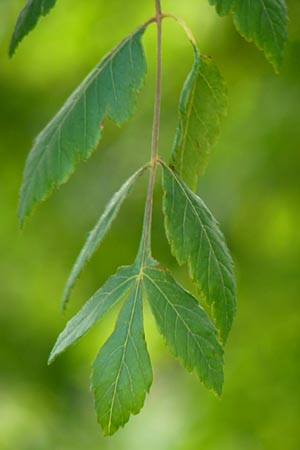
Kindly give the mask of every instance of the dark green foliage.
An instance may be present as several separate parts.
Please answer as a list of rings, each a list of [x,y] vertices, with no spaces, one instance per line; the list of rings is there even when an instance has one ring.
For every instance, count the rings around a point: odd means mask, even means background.
[[[138,414],[152,383],[152,369],[145,339],[143,323],[143,301],[145,296],[148,300],[159,330],[171,351],[188,371],[195,371],[205,386],[220,396],[223,384],[223,349],[231,328],[236,308],[235,284],[232,260],[223,235],[215,219],[202,200],[194,193],[199,175],[203,172],[208,154],[219,132],[221,119],[226,113],[226,91],[222,77],[212,59],[200,54],[190,31],[183,25],[194,49],[194,63],[183,88],[179,103],[179,119],[169,166],[158,157],[158,144],[160,89],[156,89],[156,104],[153,131],[152,159],[148,164],[135,172],[112,198],[88,238],[74,265],[65,288],[63,301],[65,305],[75,282],[105,236],[125,199],[146,166],[150,169],[150,175],[141,243],[135,262],[130,267],[122,267],[103,285],[68,323],[58,338],[49,358],[49,363],[84,335],[118,300],[124,300],[113,332],[99,352],[93,366],[92,383],[98,419],[105,435],[111,435],[129,420],[130,414]],[[96,67],[79,86],[36,139],[27,160],[20,194],[19,217],[21,225],[35,205],[46,198],[54,188],[67,181],[78,162],[88,158],[100,142],[104,118],[108,118],[121,125],[132,116],[136,101],[136,96],[143,84],[146,68],[142,37],[149,23],[157,22],[159,44],[161,20],[169,15],[161,15],[160,2],[156,2],[156,17],[145,22],[104,57]],[[221,15],[231,12],[237,29],[247,39],[255,42],[265,53],[270,62],[278,69],[286,39],[286,8],[283,0],[209,0]],[[163,208],[166,234],[172,251],[179,264],[186,264],[191,278],[200,292],[199,300],[177,283],[171,274],[151,257],[151,227],[153,192],[157,163],[163,170]],[[54,5],[54,0],[33,0],[27,2],[18,19],[10,47],[11,55],[21,40]],[[206,302],[211,308],[211,314],[204,311],[197,300]],[[157,75],[160,83],[160,45],[158,46]]]
[[[282,60],[287,37],[287,13],[285,0],[208,0],[212,5],[216,5],[217,12],[221,15],[232,13],[234,23],[236,28],[245,39],[249,41],[254,41],[259,49],[263,50],[267,58],[273,65],[277,72]]]
[[[70,294],[72,288],[83,269],[86,264],[94,254],[119,211],[120,207],[140,175],[141,175],[145,168],[141,168],[127,180],[109,202],[99,220],[91,232],[89,233],[88,238],[77,259],[72,269],[65,288],[63,299],[63,306],[65,306]]]
[[[217,395],[221,395],[223,382],[223,350],[216,338],[216,331],[203,309],[198,304],[195,298],[178,284],[170,274],[158,265],[144,268],[144,276],[145,290],[159,329],[172,353],[179,358],[185,368],[190,371],[195,369],[200,379],[206,387],[213,390]]]
[[[231,258],[223,236],[216,221],[202,200],[194,193],[188,187],[172,170],[163,165],[163,185],[164,195],[163,206],[165,217],[165,229],[173,253],[176,257],[179,264],[187,263],[191,276],[208,303],[213,306],[214,317],[223,342],[225,343],[232,324],[235,311],[235,285]]]
[[[73,344],[84,334],[117,302],[123,297],[134,284],[137,272],[135,267],[123,267],[114,275],[110,277],[107,281],[91,298],[76,315],[68,323],[65,329],[59,336],[49,358],[49,363],[53,362],[56,357],[71,345]]]
[[[17,47],[24,37],[32,30],[33,30],[41,16],[45,16],[54,6],[57,0],[27,0],[26,4],[20,13],[17,20],[10,44],[9,53],[11,57],[13,55]]]
[[[114,332],[101,349],[93,365],[92,387],[95,395],[95,403],[99,422],[102,427],[104,434],[111,435],[128,421],[130,414],[137,414],[143,406],[145,395],[149,390],[152,383],[152,372],[150,360],[146,345],[143,327],[142,296],[142,278],[137,276],[128,298],[119,315]]]
[[[20,194],[19,217],[21,224],[34,205],[47,197],[53,188],[67,181],[79,161],[87,159],[96,147],[101,137],[102,131],[102,122],[106,116],[119,125],[128,120],[133,113],[136,101],[136,94],[142,86],[146,70],[146,64],[141,39],[146,27],[142,27],[126,38],[110,52],[86,78],[66,102],[61,109],[36,139],[27,160]]]
[[[172,152],[172,163],[177,172],[194,191],[196,188],[199,174],[203,173],[207,162],[207,158],[212,145],[218,136],[219,131],[220,119],[226,114],[227,106],[227,97],[224,82],[215,64],[211,58],[199,54],[197,47],[193,45],[195,58],[193,67],[184,85],[181,95],[179,105],[179,114],[178,125]]]

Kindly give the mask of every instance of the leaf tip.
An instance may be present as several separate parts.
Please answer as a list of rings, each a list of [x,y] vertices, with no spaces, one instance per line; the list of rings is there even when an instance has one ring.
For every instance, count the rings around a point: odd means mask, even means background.
[[[223,382],[221,386],[220,384],[220,387],[217,387],[211,390],[212,392],[219,401],[223,400],[222,399],[223,384]]]
[[[61,300],[61,312],[64,313],[66,311],[70,296],[70,290],[67,285],[66,288],[64,290]]]
[[[24,214],[21,210],[20,205],[17,212],[18,226],[19,230],[22,231],[23,231],[26,219],[26,215],[24,215]]]
[[[13,57],[15,53],[16,47],[15,45],[12,45],[12,41],[11,43],[8,50],[8,54],[9,58],[12,58]]]
[[[48,366],[52,365],[53,361],[54,363],[55,358],[55,354],[53,352],[53,350],[52,350],[48,358],[47,363]]]

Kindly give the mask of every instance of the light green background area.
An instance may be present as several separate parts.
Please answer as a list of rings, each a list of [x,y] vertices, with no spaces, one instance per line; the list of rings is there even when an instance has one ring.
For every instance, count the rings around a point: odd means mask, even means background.
[[[153,13],[153,1],[58,0],[56,7],[21,44],[12,60],[8,59],[7,50],[16,15],[24,2],[17,0],[0,0],[0,181],[1,185],[0,242],[0,450],[153,450],[298,450],[300,446],[299,426],[300,412],[300,207],[300,5],[298,0],[288,0],[290,41],[280,75],[276,76],[260,51],[241,39],[234,29],[230,18],[219,18],[206,0],[163,0],[163,9],[183,17],[195,34],[200,50],[214,58],[228,85],[230,107],[219,140],[212,153],[206,174],[200,179],[198,191],[220,222],[233,255],[238,286],[238,313],[225,352],[225,386],[221,402],[205,390],[196,377],[185,372],[169,354],[146,307],[146,333],[154,371],[154,382],[142,412],[111,438],[103,438],[94,413],[90,384],[90,367],[98,349],[112,330],[117,310],[112,311],[89,335],[48,368],[46,362],[53,343],[66,322],[119,265],[130,264],[135,256],[141,230],[146,179],[141,180],[128,199],[111,231],[76,285],[67,314],[61,315],[59,302],[69,270],[85,239],[111,195],[138,166],[149,161],[154,88],[155,26],[150,27],[144,39],[149,68],[145,86],[139,98],[136,116],[120,130],[107,121],[98,151],[87,163],[80,164],[69,182],[37,209],[22,233],[18,229],[16,214],[18,194],[25,159],[32,141],[82,79],[115,44]],[[163,90],[160,153],[167,160],[175,133],[178,100],[182,84],[192,64],[192,50],[180,28],[170,20],[163,22]],[[185,267],[179,269],[170,253],[164,235],[159,184],[156,191],[153,230],[153,255],[170,268],[177,279],[191,289]]]

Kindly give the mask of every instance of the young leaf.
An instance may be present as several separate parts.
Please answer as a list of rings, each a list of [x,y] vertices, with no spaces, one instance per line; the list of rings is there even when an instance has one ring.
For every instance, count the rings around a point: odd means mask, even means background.
[[[176,283],[171,274],[158,266],[146,267],[144,271],[144,281],[147,297],[156,320],[158,327],[166,342],[173,354],[179,358],[184,367],[191,371],[195,369],[200,379],[207,388],[211,389],[219,396],[221,395],[223,382],[223,350],[216,338],[216,330],[204,311],[199,305],[193,296]]]
[[[152,383],[152,370],[144,335],[142,309],[142,289],[141,278],[137,278],[135,286],[120,313],[114,332],[101,349],[93,365],[92,386],[95,396],[95,403],[99,422],[105,435],[111,435],[128,421],[131,413],[136,415],[143,406],[145,395],[149,390]]]
[[[98,222],[89,234],[88,238],[79,255],[73,267],[66,284],[63,297],[63,308],[66,304],[70,295],[71,290],[87,262],[89,261],[97,249],[115,217],[116,217],[123,202],[133,187],[134,184],[145,169],[145,167],[142,167],[131,176],[122,186],[118,192],[116,192],[106,207]]]
[[[210,4],[215,5],[217,10],[218,14],[223,15],[228,14],[231,10],[235,27],[244,38],[249,41],[254,41],[259,49],[263,50],[267,58],[273,65],[277,72],[281,63],[287,38],[287,10],[285,0],[209,0]]]
[[[163,188],[164,192],[163,207],[165,218],[165,231],[173,253],[179,264],[187,263],[192,277],[198,287],[205,297],[208,304],[213,306],[214,317],[222,340],[225,343],[232,324],[236,306],[235,293],[235,285],[231,258],[223,236],[216,221],[201,199],[191,191],[185,183],[167,166],[163,165]]]
[[[95,148],[101,138],[101,124],[105,117],[110,118],[119,126],[132,115],[136,101],[136,94],[141,88],[146,70],[146,64],[141,39],[145,29],[144,25],[127,37],[106,56],[75,91],[57,114],[37,138],[27,160],[21,189],[18,215],[21,223],[30,212],[34,205],[47,197],[53,188],[67,181],[78,161],[87,159]]]
[[[182,91],[179,106],[179,116],[176,136],[173,146],[171,161],[176,171],[194,191],[196,187],[198,175],[202,173],[206,165],[207,156],[219,132],[220,119],[226,114],[227,106],[226,88],[223,80],[214,62],[209,58],[203,55],[200,56],[199,52],[195,45],[193,44],[195,58],[192,70],[188,76]]]
[[[87,302],[83,307],[67,324],[65,328],[59,336],[53,348],[49,357],[48,364],[52,363],[55,358],[73,344],[95,324],[110,308],[133,288],[138,271],[135,265],[127,267],[123,267],[118,270],[117,273],[110,277],[106,282]]]
[[[11,57],[14,53],[17,47],[24,37],[32,30],[33,30],[41,16],[45,16],[54,6],[57,0],[27,0],[25,5],[18,16],[10,44],[9,50],[9,54]]]

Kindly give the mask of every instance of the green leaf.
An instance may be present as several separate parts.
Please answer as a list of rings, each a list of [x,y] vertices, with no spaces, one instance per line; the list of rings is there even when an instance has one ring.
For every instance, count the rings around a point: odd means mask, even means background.
[[[60,354],[73,344],[95,324],[113,305],[127,294],[129,290],[133,288],[138,271],[137,266],[121,267],[116,274],[110,277],[107,281],[91,298],[83,307],[67,324],[65,328],[58,338],[51,352],[48,363],[50,363]]]
[[[30,31],[34,29],[40,17],[47,15],[54,6],[57,0],[27,0],[25,5],[18,16],[10,44],[9,50],[9,54],[11,57],[14,53],[17,47],[22,40]]]
[[[195,369],[200,379],[207,388],[211,389],[219,396],[221,395],[223,382],[223,351],[216,337],[216,330],[204,311],[198,304],[194,297],[180,286],[176,282],[170,274],[158,266],[146,267],[144,270],[144,281],[146,293],[158,326],[159,330],[173,354],[179,358],[184,367],[191,371]]]
[[[122,186],[118,192],[116,192],[106,207],[98,222],[89,234],[87,240],[80,253],[73,267],[66,284],[63,297],[63,307],[65,307],[70,295],[71,290],[86,264],[91,258],[97,249],[106,233],[117,215],[122,204],[128,194],[139,177],[146,168],[142,167],[131,176]]]
[[[27,160],[20,195],[19,211],[18,213],[21,224],[34,205],[47,197],[54,188],[67,181],[78,162],[88,158],[99,142],[101,135],[102,122],[106,116],[111,119],[119,126],[132,115],[136,101],[136,94],[142,85],[146,70],[146,64],[141,39],[145,29],[144,25],[127,37],[105,57],[76,90],[67,101],[62,108],[37,138]]]
[[[259,49],[263,50],[267,58],[273,65],[277,73],[281,63],[287,38],[287,10],[285,0],[209,0],[210,4],[216,5],[217,12],[221,15],[232,13],[233,19],[235,26],[241,35],[248,41],[254,41]]]
[[[209,0],[209,3],[216,6],[217,13],[222,16],[228,14],[233,6],[234,0]]]
[[[206,299],[207,303],[213,306],[213,315],[222,340],[224,344],[231,328],[236,307],[235,290],[235,285],[231,258],[223,236],[216,221],[202,200],[192,192],[179,176],[163,164],[163,188],[164,192],[163,207],[165,218],[165,230],[173,253],[179,264],[187,263],[192,278]]]
[[[200,55],[196,47],[192,42],[195,56],[193,67],[184,85],[179,104],[179,116],[176,136],[173,146],[171,162],[177,172],[194,191],[196,187],[198,175],[204,172],[208,154],[219,133],[220,120],[226,114],[227,108],[227,100],[225,84],[214,62],[209,58],[203,55]]]
[[[120,313],[114,332],[101,349],[93,365],[92,386],[95,396],[95,403],[99,422],[105,435],[111,435],[128,421],[131,414],[137,414],[143,405],[146,394],[149,390],[152,383],[152,370],[144,336],[142,308],[142,289],[141,278],[137,277],[136,283]]]

